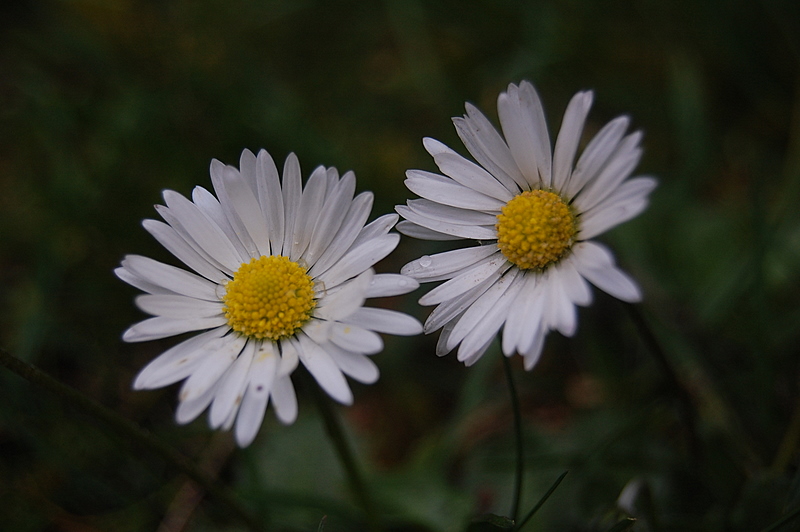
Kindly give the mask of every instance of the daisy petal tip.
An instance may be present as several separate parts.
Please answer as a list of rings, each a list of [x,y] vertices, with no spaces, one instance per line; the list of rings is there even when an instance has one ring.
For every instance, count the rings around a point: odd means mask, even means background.
[[[417,320],[412,318],[414,320],[414,324],[409,326],[408,331],[407,329],[407,334],[403,334],[406,336],[414,336],[424,333],[424,328],[422,323]]]
[[[296,421],[297,417],[297,411],[295,410],[294,412],[287,414],[282,412],[276,411],[276,418],[282,425],[286,426],[291,425]]]
[[[135,378],[131,385],[131,389],[138,391],[152,389],[148,384],[148,379],[140,372]]]
[[[122,340],[127,343],[134,343],[140,341],[140,336],[134,328],[135,327],[130,327],[124,332],[122,336]]]
[[[447,150],[446,145],[439,141],[433,138],[429,137],[425,137],[423,140],[423,145],[426,150],[430,155],[434,156]]]
[[[238,431],[235,431],[235,440],[238,447],[242,449],[246,448],[252,444],[255,439],[257,432],[249,432],[242,434]]]
[[[630,288],[629,292],[619,299],[628,303],[635,304],[643,302],[643,294],[641,290],[637,284],[633,284]]]

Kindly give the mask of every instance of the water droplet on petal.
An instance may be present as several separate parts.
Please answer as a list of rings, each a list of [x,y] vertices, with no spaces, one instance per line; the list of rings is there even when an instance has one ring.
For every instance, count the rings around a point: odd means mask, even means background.
[[[420,267],[425,268],[429,267],[431,265],[432,261],[430,257],[426,255],[421,257],[418,262]]]

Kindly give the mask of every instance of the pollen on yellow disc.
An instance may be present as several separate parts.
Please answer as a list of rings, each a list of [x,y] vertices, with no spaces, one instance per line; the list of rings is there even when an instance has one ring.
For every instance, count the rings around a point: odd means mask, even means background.
[[[504,206],[497,218],[496,228],[498,237],[498,247],[506,258],[521,269],[543,269],[560,259],[572,246],[576,232],[576,222],[575,217],[569,207],[558,194],[543,190],[524,191],[512,199]]]
[[[316,303],[314,296],[314,282],[303,267],[284,256],[262,256],[240,266],[226,286],[226,293],[223,298],[224,310],[230,328],[242,334],[253,338],[262,339],[277,340],[291,336],[309,320]]]

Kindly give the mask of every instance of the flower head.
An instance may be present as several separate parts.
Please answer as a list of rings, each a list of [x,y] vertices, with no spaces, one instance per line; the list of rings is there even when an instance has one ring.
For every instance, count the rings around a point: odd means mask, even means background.
[[[298,160],[292,153],[286,160],[281,181],[272,157],[263,149],[257,156],[246,150],[242,153],[239,169],[212,160],[210,172],[216,196],[197,186],[190,200],[171,190],[164,191],[165,206],[155,206],[164,221],[145,220],[142,225],[165,247],[194,272],[135,255],[127,256],[115,273],[122,280],[146,292],[135,299],[140,309],[154,316],[131,326],[122,337],[127,342],[141,342],[197,331],[196,335],[177,344],[145,366],[134,380],[134,389],[159,388],[185,379],[180,392],[176,418],[181,424],[191,421],[210,406],[209,419],[212,428],[234,429],[238,444],[245,447],[255,438],[270,400],[281,423],[293,423],[297,414],[297,402],[290,375],[301,362],[331,397],[347,405],[353,396],[344,375],[366,384],[378,379],[378,368],[368,356],[384,348],[380,333],[415,335],[423,329],[417,320],[394,310],[362,307],[367,298],[405,294],[419,286],[416,280],[399,274],[375,274],[371,267],[395,249],[400,235],[389,232],[399,218],[394,214],[383,216],[366,225],[374,197],[368,191],[355,196],[355,175],[350,171],[340,177],[335,168],[317,167],[303,188]]]
[[[629,177],[641,157],[640,132],[625,134],[629,121],[625,116],[612,120],[595,135],[574,163],[593,93],[580,91],[570,101],[552,151],[541,102],[532,84],[524,81],[518,86],[512,84],[497,99],[502,136],[482,113],[467,103],[465,116],[453,119],[458,133],[477,165],[438,141],[428,138],[423,142],[442,174],[409,169],[405,185],[423,199],[413,199],[396,209],[405,219],[397,227],[405,235],[432,240],[472,239],[481,244],[423,257],[406,265],[401,272],[423,282],[446,281],[419,299],[422,305],[437,305],[424,325],[426,334],[442,328],[437,348],[440,357],[458,346],[458,359],[469,366],[479,359],[502,327],[502,350],[507,357],[518,351],[524,358],[526,370],[537,364],[546,334],[552,329],[571,337],[577,326],[576,305],[588,305],[593,295],[587,282],[624,301],[635,302],[642,296],[635,282],[615,266],[612,254],[592,238],[644,211],[656,182],[652,177]]]

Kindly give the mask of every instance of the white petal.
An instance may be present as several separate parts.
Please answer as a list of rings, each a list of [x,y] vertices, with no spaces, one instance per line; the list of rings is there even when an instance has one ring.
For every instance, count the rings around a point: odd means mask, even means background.
[[[294,422],[297,416],[297,402],[294,388],[289,376],[279,374],[274,381],[271,396],[276,415],[279,421],[284,424],[290,424]]]
[[[310,175],[303,191],[297,213],[291,243],[291,250],[289,257],[296,262],[306,250],[311,240],[312,233],[320,214],[327,190],[327,180],[325,168],[321,166],[315,169]]]
[[[560,283],[571,302],[577,305],[586,306],[590,304],[592,300],[592,295],[590,286],[579,273],[574,264],[575,259],[573,255],[570,255],[556,265],[552,267],[554,276],[558,277]]]
[[[349,251],[334,265],[329,270],[317,276],[319,280],[325,283],[326,287],[330,289],[347,280],[358,275],[367,270],[394,250],[399,242],[400,236],[396,234],[387,234],[357,246]]]
[[[334,399],[343,404],[352,404],[353,396],[344,376],[329,354],[304,334],[298,334],[297,338],[299,345],[297,345],[300,360],[312,375],[323,390]]]
[[[351,203],[342,223],[330,244],[308,271],[310,276],[315,277],[321,272],[325,271],[343,256],[359,236],[368,218],[373,202],[373,195],[369,192],[365,192],[358,195]]]
[[[147,364],[137,375],[133,383],[133,388],[137,390],[154,389],[169,385],[188,377],[203,361],[208,352],[203,349],[209,342],[221,336],[227,331],[227,327],[220,327],[192,337],[172,347]]]
[[[380,336],[376,333],[356,325],[344,323],[334,323],[331,327],[331,341],[335,344],[343,349],[354,352],[366,354],[373,354],[379,352],[383,349],[383,341]]]
[[[244,149],[240,155],[239,168],[239,172],[242,178],[251,190],[251,194],[255,194],[257,190],[257,184],[256,167],[257,163],[256,156],[248,149]]]
[[[196,186],[192,192],[192,200],[202,212],[220,228],[237,251],[237,255],[242,258],[249,258],[250,254],[237,234],[237,230],[232,227],[229,219],[220,203],[212,193],[200,186]],[[199,252],[214,264],[218,264],[220,268],[228,273],[235,271],[228,268],[208,254],[202,248],[183,227],[182,223],[165,207],[161,210],[157,204],[156,208],[161,216],[183,236]]]
[[[371,384],[377,381],[379,377],[379,370],[376,364],[368,357],[362,354],[347,351],[329,343],[325,348],[341,371],[357,381],[366,384]]]
[[[423,256],[403,266],[401,273],[424,282],[436,281],[446,279],[471,267],[480,261],[500,251],[495,243],[458,249],[428,256]]]
[[[226,165],[213,158],[210,165],[210,175],[214,190],[219,200],[219,205],[228,224],[216,224],[227,234],[230,241],[239,241],[245,250],[245,254],[240,256],[240,262],[245,262],[250,258],[258,257],[259,253],[256,245],[236,210],[235,201],[230,195],[225,183],[227,174],[239,178],[240,172],[235,167]],[[234,235],[224,229],[225,225],[229,226]],[[256,193],[252,190],[251,195]]]
[[[236,359],[247,341],[243,336],[232,334],[209,342],[204,348],[208,353],[204,361],[183,384],[179,396],[179,401],[190,401],[202,395],[214,385]]]
[[[255,437],[262,422],[276,375],[279,359],[275,350],[273,342],[260,342],[252,362],[249,377],[249,381],[241,405],[236,422],[235,436],[238,444],[242,447],[249,445]]]
[[[533,335],[542,328],[541,322],[544,310],[545,299],[540,284],[542,278],[540,274],[528,271],[524,276],[516,298],[511,306],[516,310],[510,313],[503,330],[502,347],[503,353],[507,356],[513,355],[514,351],[523,352],[526,346],[533,342]]]
[[[294,153],[290,153],[287,158],[284,164],[282,186],[285,219],[284,224],[284,229],[283,248],[279,254],[288,256],[293,246],[293,236],[295,232],[295,228],[296,220],[299,214],[299,207],[302,195],[302,190],[301,171],[298,159]],[[278,255],[278,250],[274,252]]]
[[[286,376],[291,374],[295,370],[299,363],[299,356],[294,342],[286,340],[280,342],[280,355],[281,353],[280,363],[278,367],[278,376]]]
[[[461,237],[443,234],[407,221],[402,221],[397,224],[397,230],[403,234],[410,237],[424,240],[439,241],[461,240]]]
[[[579,236],[582,239],[589,239],[605,231],[638,215],[648,204],[647,197],[657,184],[655,179],[648,177],[638,177],[625,182],[611,195],[580,217],[580,224],[581,228]]]
[[[588,183],[577,195],[573,200],[573,205],[580,212],[587,212],[615,191],[624,180],[628,178],[635,168],[641,158],[642,150],[638,145],[642,132],[634,132],[623,139],[610,159],[594,180]]]
[[[481,318],[468,329],[460,344],[458,356],[461,361],[471,359],[473,354],[485,348],[497,334],[507,318],[513,301],[518,293],[523,276],[516,273],[520,270],[513,269],[492,287],[500,294],[497,296],[491,295],[489,290],[472,306],[483,304],[489,305],[482,311],[478,311],[477,315],[483,314]],[[458,324],[468,319],[469,309],[464,315]],[[453,332],[454,335],[459,334],[457,325]]]
[[[167,289],[175,293],[210,301],[219,301],[217,294],[217,285],[201,277],[176,267],[159,262],[143,256],[129,255],[122,261],[122,266],[138,277],[150,283]]]
[[[468,347],[459,350],[459,361],[470,357],[472,350],[480,347],[486,343],[488,337],[494,336],[502,325],[508,312],[508,308],[515,294],[508,298],[503,298],[510,286],[514,286],[519,270],[514,268],[496,282],[473,303],[469,307],[460,318],[451,333],[447,346],[450,350],[472,333],[472,340]]]
[[[510,191],[515,195],[520,191],[520,187],[527,189],[528,185],[512,156],[506,143],[492,124],[476,107],[468,103],[465,105],[466,113],[463,118],[453,118],[459,136],[476,161],[493,175]]]
[[[533,335],[531,344],[521,353],[524,358],[524,368],[529,372],[539,360],[541,355],[546,335],[546,331],[540,330]]]
[[[361,274],[357,277],[342,285],[335,292],[330,295],[323,294],[319,300],[317,306],[313,312],[313,316],[331,320],[343,319],[350,315],[363,305],[374,274],[373,270],[369,269]]]
[[[180,424],[185,424],[192,421],[209,406],[215,395],[218,383],[214,382],[203,394],[193,399],[187,400],[179,400],[175,415],[176,422]]]
[[[256,167],[256,176],[257,192],[261,210],[265,218],[272,250],[279,255],[283,247],[284,229],[284,207],[278,172],[274,161],[267,151],[262,150],[258,152]]]
[[[350,247],[348,251],[353,249],[365,243],[387,234],[394,226],[400,217],[396,214],[386,214],[376,219],[365,226],[360,232],[356,239]]]
[[[222,177],[222,182],[228,195],[232,212],[236,215],[242,226],[249,236],[255,246],[255,250],[250,249],[251,257],[270,255],[270,238],[265,218],[262,213],[255,191],[248,183],[243,175],[231,167],[226,167]],[[254,157],[252,173],[255,174],[255,159]]]
[[[230,275],[233,271],[208,253],[191,235],[186,229],[178,216],[176,216],[175,211],[163,205],[155,205],[155,209],[170,227],[172,227],[182,240],[188,245],[201,257],[216,269]],[[220,215],[225,224],[228,224],[227,220],[221,213],[221,209],[216,199],[211,196],[211,198],[220,211]],[[237,251],[240,251],[239,256],[246,256],[246,251],[239,241]],[[198,206],[199,210],[204,210],[199,204]],[[211,218],[215,223],[220,224]]]
[[[655,178],[647,176],[640,176],[628,180],[621,184],[614,192],[601,202],[591,209],[587,210],[583,215],[593,214],[595,211],[599,211],[629,202],[633,202],[644,199],[655,189],[658,183]]]
[[[209,255],[226,267],[234,271],[239,267],[243,260],[229,239],[218,225],[211,221],[195,204],[176,192],[165,190],[164,198],[169,208],[181,222],[182,226],[196,243]]]
[[[426,149],[433,157],[441,172],[461,184],[471,189],[507,203],[514,196],[510,190],[499,182],[494,176],[481,167],[463,157],[442,143],[432,138],[426,138],[422,140]]]
[[[219,283],[228,278],[218,268],[198,252],[193,245],[186,241],[173,227],[160,221],[147,219],[142,222],[143,227],[161,243],[164,247],[185,264],[199,274],[215,283]]]
[[[257,342],[251,340],[246,343],[241,353],[222,377],[209,413],[209,425],[213,430],[223,425],[240,403],[243,398],[248,381],[248,374],[250,370]]]
[[[423,329],[426,334],[436,330],[452,320],[456,319],[502,275],[502,270],[497,272],[480,283],[467,290],[465,293],[444,302],[437,306],[429,316],[424,325]]]
[[[580,238],[586,240],[590,239],[622,223],[635,217],[643,211],[650,204],[647,198],[612,206],[601,211],[593,211],[593,216],[587,216],[581,223],[581,228],[579,234]]]
[[[577,314],[575,306],[566,294],[564,288],[561,283],[561,279],[552,267],[545,272],[542,282],[544,287],[545,301],[545,307],[543,317],[543,327],[550,329],[556,329],[565,336],[569,337],[573,335],[577,327]]]
[[[461,355],[464,344],[462,343],[459,349],[458,358],[467,367],[469,367],[479,360],[494,340],[495,336],[489,336],[483,344],[468,355],[467,356],[465,348],[464,350],[465,355]]]
[[[491,240],[497,238],[497,233],[493,226],[486,227],[475,225],[462,225],[430,218],[413,211],[405,206],[399,205],[394,209],[402,216],[409,221],[437,232],[463,238],[479,240]]]
[[[551,147],[542,105],[536,91],[530,83],[522,82],[518,88],[510,83],[507,93],[501,93],[498,99],[498,113],[506,141],[513,156],[531,188],[549,187],[551,182]]]
[[[422,333],[422,326],[418,320],[401,312],[387,309],[375,308],[361,308],[347,318],[346,323],[357,324],[366,329],[382,333],[406,336],[415,335]]]
[[[136,305],[143,311],[155,316],[161,316],[173,318],[201,318],[212,317],[222,315],[223,311],[223,303],[207,301],[180,295],[148,295],[137,296],[135,300]]]
[[[413,291],[419,288],[419,282],[412,278],[404,275],[396,274],[375,274],[372,279],[366,294],[366,298],[387,297],[405,294]]]
[[[609,122],[594,136],[583,151],[576,164],[566,188],[561,191],[563,196],[571,200],[587,183],[595,179],[615,150],[629,124],[629,118],[622,116]]]
[[[425,306],[430,305],[434,305],[458,296],[466,292],[483,281],[510,267],[510,263],[502,255],[496,254],[478,262],[473,266],[446,282],[438,286],[429,292],[420,299],[419,303]]]
[[[597,287],[620,300],[628,302],[639,302],[642,297],[639,287],[633,280],[614,265],[613,255],[606,248],[595,242],[583,242],[572,247],[576,259],[574,263],[580,274]]]
[[[478,211],[447,206],[425,199],[413,199],[407,201],[407,207],[413,211],[427,218],[451,223],[461,225],[483,225],[494,226],[497,222],[497,213],[489,213]]]
[[[408,171],[405,183],[408,189],[421,197],[428,199],[434,202],[461,208],[483,211],[499,210],[504,206],[505,202],[478,192],[446,178],[434,179],[434,174],[428,174],[424,177],[420,177],[418,172]]]
[[[304,259],[308,265],[313,265],[324,252],[329,245],[340,245],[339,242],[332,243],[344,220],[352,201],[355,188],[355,176],[353,172],[347,172],[334,187],[330,194],[326,199],[312,232],[311,239],[308,249],[304,255]]]
[[[558,191],[562,190],[567,183],[572,171],[572,166],[581,136],[586,118],[592,104],[593,95],[591,91],[578,93],[574,95],[567,107],[555,145],[553,163],[553,188]]]
[[[227,319],[223,316],[215,316],[217,317],[197,318],[188,319],[182,318],[154,317],[144,320],[135,324],[126,330],[123,335],[123,340],[127,342],[140,342],[164,338],[189,332],[214,328],[223,325],[227,324]]]
[[[237,416],[235,430],[235,439],[240,448],[244,448],[250,445],[255,438],[262,423],[268,403],[269,393],[259,394],[255,394],[252,387],[247,387]]]
[[[257,395],[265,395],[269,393],[281,362],[281,358],[276,347],[276,343],[268,340],[264,340],[257,343],[251,366],[249,381],[249,386],[253,389],[253,393]]]
[[[166,288],[157,285],[144,279],[123,267],[119,267],[114,270],[114,274],[120,279],[128,284],[145,292],[151,294],[175,294],[175,292]]]
[[[435,354],[440,357],[444,356],[449,353],[452,349],[447,348],[448,343],[450,334],[457,323],[458,319],[454,319],[454,320],[447,323],[443,327],[436,345]]]

